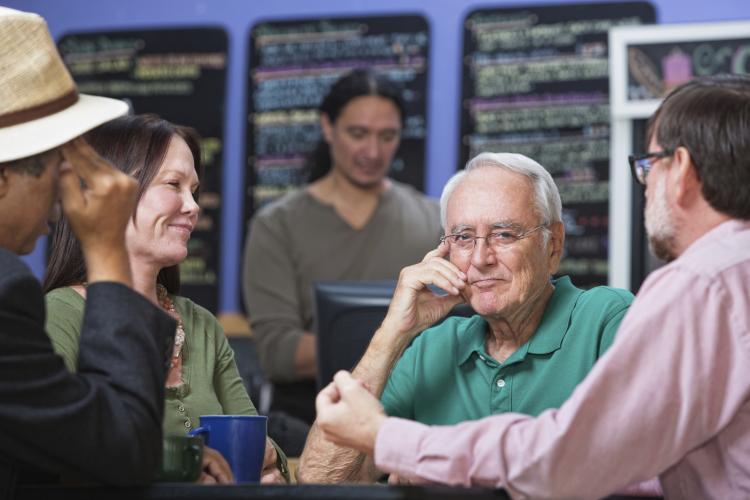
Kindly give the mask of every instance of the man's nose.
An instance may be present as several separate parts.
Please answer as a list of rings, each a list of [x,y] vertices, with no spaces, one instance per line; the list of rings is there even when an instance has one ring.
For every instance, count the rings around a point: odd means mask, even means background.
[[[477,238],[475,241],[471,256],[471,262],[473,266],[478,268],[494,264],[496,261],[496,255],[495,251],[487,242],[486,238]]]
[[[372,159],[378,158],[380,154],[380,144],[376,136],[372,136],[366,140],[364,152],[367,158]]]

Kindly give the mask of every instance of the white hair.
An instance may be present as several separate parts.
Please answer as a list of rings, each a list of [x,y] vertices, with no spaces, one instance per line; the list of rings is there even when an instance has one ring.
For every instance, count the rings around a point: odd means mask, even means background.
[[[532,184],[534,191],[535,208],[541,220],[540,224],[547,225],[557,222],[561,222],[562,205],[558,189],[548,171],[537,162],[521,154],[509,153],[492,153],[486,152],[478,155],[469,161],[464,170],[460,171],[450,178],[444,188],[440,200],[440,207],[441,223],[446,232],[446,212],[449,199],[453,192],[464,179],[470,171],[482,168],[496,167],[526,176]]]

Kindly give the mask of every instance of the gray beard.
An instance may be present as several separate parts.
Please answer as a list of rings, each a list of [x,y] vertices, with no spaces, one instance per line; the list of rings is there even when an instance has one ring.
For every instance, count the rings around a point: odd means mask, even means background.
[[[671,210],[666,201],[666,179],[662,178],[657,184],[654,198],[647,201],[645,213],[645,224],[648,237],[650,251],[658,258],[668,262],[670,262],[676,258],[675,247],[675,224],[674,226]]]

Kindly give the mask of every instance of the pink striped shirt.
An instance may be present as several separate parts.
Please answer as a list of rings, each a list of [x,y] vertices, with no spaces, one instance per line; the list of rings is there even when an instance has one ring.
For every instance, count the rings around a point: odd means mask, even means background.
[[[375,462],[379,469],[408,477],[457,485],[479,485],[504,488],[514,497],[557,497],[596,498],[658,475],[666,497],[678,498],[750,499],[750,222],[731,220],[718,226],[693,243],[677,260],[649,275],[621,325],[613,345],[560,410],[548,410],[536,418],[515,414],[503,414],[453,426],[430,426],[390,417],[381,428],[376,439]]]

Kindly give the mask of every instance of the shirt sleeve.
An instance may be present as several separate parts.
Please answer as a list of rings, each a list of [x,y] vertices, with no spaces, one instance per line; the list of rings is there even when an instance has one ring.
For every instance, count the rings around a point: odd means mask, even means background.
[[[406,349],[399,360],[398,360],[389,376],[381,397],[381,402],[387,415],[407,419],[414,419],[415,415],[413,403],[414,399],[415,375],[415,357],[414,353],[416,349],[413,344]]]
[[[45,328],[56,353],[62,357],[68,370],[74,373],[77,369],[77,365],[81,330],[83,319],[83,308],[77,308],[58,297],[53,291],[45,296],[47,315]]]
[[[290,254],[290,245],[281,221],[275,223],[264,214],[259,214],[252,221],[244,253],[243,278],[244,298],[261,363],[266,374],[272,381],[279,382],[293,381],[298,379],[294,367],[294,356],[301,337],[305,331],[293,263]]]
[[[480,485],[506,488],[514,497],[599,497],[661,473],[716,434],[732,420],[750,394],[750,344],[747,324],[738,324],[740,315],[727,310],[732,301],[720,283],[674,265],[652,275],[631,307],[612,346],[560,410],[548,410],[536,418],[515,414],[499,415],[455,426],[431,427],[390,417],[378,432],[374,457],[378,469],[405,476],[458,485]]]
[[[54,352],[44,331],[44,301],[39,284],[33,276],[9,259],[4,259],[0,251],[0,326],[0,448],[5,457],[32,464],[51,472],[72,473],[92,480],[121,485],[150,482],[161,453],[163,404],[167,354],[175,328],[174,321],[132,290],[116,283],[95,283],[89,287],[89,303],[84,315],[80,347],[79,374],[71,374]]]
[[[221,405],[224,414],[233,415],[258,415],[257,411],[249,397],[235,362],[234,353],[229,344],[222,328],[214,316],[207,312],[205,313],[212,317],[205,322],[211,330],[210,334],[215,338],[217,358],[214,367],[214,388],[218,400]]]
[[[615,336],[633,300],[633,296],[630,292],[623,290],[618,290],[612,293],[617,293],[618,298],[612,301],[611,309],[603,325],[602,330],[599,347],[599,358],[610,348],[614,341]]]

